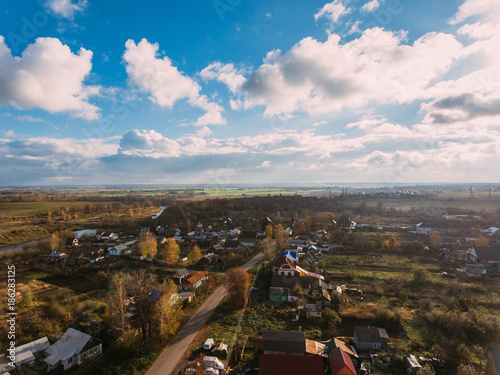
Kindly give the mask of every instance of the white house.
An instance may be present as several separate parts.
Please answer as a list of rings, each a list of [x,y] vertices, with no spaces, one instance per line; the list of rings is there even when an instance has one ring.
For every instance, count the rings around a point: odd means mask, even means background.
[[[431,235],[433,232],[432,226],[428,223],[424,222],[422,222],[416,225],[416,233],[419,234],[427,235]]]
[[[50,355],[44,360],[48,365],[48,372],[55,368],[61,366],[66,370],[75,365],[79,365],[86,361],[102,354],[102,343],[91,336],[71,328],[69,328],[61,339],[60,339],[46,350],[46,353]]]

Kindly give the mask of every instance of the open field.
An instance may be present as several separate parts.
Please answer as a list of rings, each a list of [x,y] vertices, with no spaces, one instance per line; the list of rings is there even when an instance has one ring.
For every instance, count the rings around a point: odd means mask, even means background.
[[[109,204],[109,202],[103,201],[99,202],[83,201],[56,201],[50,202],[20,202],[0,203],[0,218],[19,217],[26,217],[44,214],[49,210],[53,212],[59,211],[63,205],[69,208],[73,206],[79,206],[83,209],[87,203],[92,205],[103,204]]]

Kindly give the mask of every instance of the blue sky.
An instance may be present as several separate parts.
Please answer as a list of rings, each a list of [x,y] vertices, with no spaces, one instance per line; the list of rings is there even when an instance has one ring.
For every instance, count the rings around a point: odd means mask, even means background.
[[[500,44],[500,3],[496,0],[394,0],[274,1],[222,0],[195,2],[154,1],[140,2],[129,0],[119,2],[87,0],[29,0],[3,6],[0,15],[0,186],[29,185],[161,184],[186,183],[216,184],[239,183],[321,183],[376,182],[381,183],[500,182],[496,166],[500,160]]]

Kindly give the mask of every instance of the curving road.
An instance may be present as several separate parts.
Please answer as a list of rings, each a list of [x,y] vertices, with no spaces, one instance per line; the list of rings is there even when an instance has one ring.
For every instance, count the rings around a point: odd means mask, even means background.
[[[203,327],[217,306],[222,300],[226,294],[226,290],[223,285],[214,292],[194,315],[188,321],[153,364],[145,375],[171,375],[186,351],[198,333]],[[241,267],[247,270],[258,263],[263,259],[263,254],[262,252]]]

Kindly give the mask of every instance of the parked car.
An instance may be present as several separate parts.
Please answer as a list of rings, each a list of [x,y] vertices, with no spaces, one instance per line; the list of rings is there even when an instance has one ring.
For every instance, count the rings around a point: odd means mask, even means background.
[[[205,342],[203,346],[203,349],[208,350],[210,350],[212,347],[214,343],[214,339],[210,338],[208,338]]]

